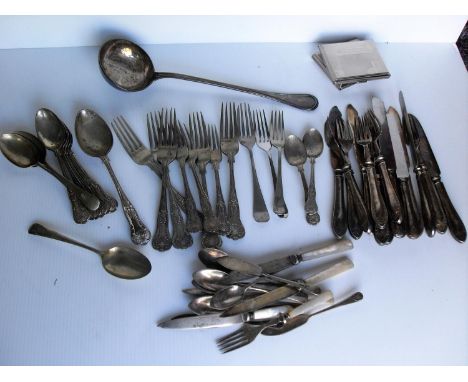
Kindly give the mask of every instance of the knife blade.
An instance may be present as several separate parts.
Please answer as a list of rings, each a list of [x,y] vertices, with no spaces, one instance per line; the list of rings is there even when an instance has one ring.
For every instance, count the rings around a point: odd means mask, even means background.
[[[395,158],[392,142],[390,135],[386,112],[385,107],[383,101],[376,97],[373,97],[371,103],[372,101],[372,108],[373,112],[381,126],[381,133],[379,138],[380,148],[382,154],[385,159],[386,165],[389,172],[394,172],[396,167]]]
[[[253,298],[247,299],[239,303],[228,309],[221,314],[221,317],[225,317],[238,314],[255,311],[278,301],[284,298],[292,296],[299,291],[295,288],[283,286],[261,295]],[[342,258],[329,263],[322,266],[314,272],[314,273],[304,280],[307,286],[311,287],[327,279],[353,268],[353,262],[347,258]]]
[[[411,122],[416,131],[419,138],[419,144],[422,158],[429,174],[431,177],[442,205],[444,211],[446,215],[448,226],[453,237],[460,242],[465,242],[467,234],[465,226],[452,203],[441,179],[441,172],[438,164],[430,144],[422,126],[417,118],[413,114],[408,114]]]
[[[403,220],[403,224],[406,235],[412,239],[419,238],[424,229],[422,221],[421,212],[417,204],[409,172],[410,164],[405,138],[398,112],[393,107],[389,107],[387,114],[387,118],[391,140],[395,156],[396,164],[397,185],[402,204]]]
[[[253,312],[226,317],[223,317],[219,314],[193,315],[179,315],[158,324],[158,327],[170,329],[203,329],[225,327],[248,322],[266,321],[276,316],[281,313],[285,314],[293,308],[287,305],[282,305],[258,310]]]

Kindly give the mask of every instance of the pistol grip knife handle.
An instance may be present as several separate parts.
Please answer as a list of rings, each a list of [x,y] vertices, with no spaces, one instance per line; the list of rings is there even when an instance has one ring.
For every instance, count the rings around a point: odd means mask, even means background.
[[[381,160],[377,163],[381,177],[384,192],[388,202],[389,208],[391,212],[391,220],[398,223],[401,222],[401,207],[396,190],[393,186],[393,184],[390,178],[386,164],[384,160]]]
[[[404,212],[404,223],[406,231],[407,236],[412,239],[416,239],[421,235],[424,228],[422,221],[420,212],[417,206],[413,188],[411,183],[411,179],[409,178],[398,178],[398,184],[401,192],[400,193],[402,200]]]
[[[346,209],[344,189],[344,179],[343,175],[342,170],[336,168],[334,176],[334,197],[332,215],[332,229],[336,237],[340,239],[343,238],[346,233],[347,226],[346,223]]]
[[[427,203],[427,207],[429,208],[432,225],[436,230],[438,232],[442,234],[446,232],[447,228],[447,220],[440,200],[435,188],[435,186],[426,170],[424,166],[418,166],[416,169],[417,176],[423,189]]]

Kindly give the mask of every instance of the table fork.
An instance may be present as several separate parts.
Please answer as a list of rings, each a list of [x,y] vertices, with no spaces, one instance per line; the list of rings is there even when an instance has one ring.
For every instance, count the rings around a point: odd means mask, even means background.
[[[255,110],[256,132],[256,140],[257,146],[267,153],[273,182],[273,187],[276,188],[276,173],[271,153],[271,144],[265,112],[263,111]]]
[[[148,167],[160,178],[162,178],[162,166],[155,158],[154,154],[143,144],[123,116],[118,116],[110,123],[116,135],[127,153],[134,162],[139,165],[144,165]],[[174,188],[173,188],[178,206],[186,213],[185,198]]]
[[[372,144],[372,138],[369,127],[362,117],[357,119],[356,129],[354,133],[356,141],[356,143],[363,147],[365,164],[368,184],[371,210],[370,212],[374,222],[379,228],[383,228],[386,226],[388,219],[387,211],[380,191],[377,185],[375,169],[373,163],[369,146]]]
[[[277,149],[278,155],[278,164],[277,175],[274,198],[274,205],[273,212],[282,218],[286,218],[288,215],[288,210],[283,195],[282,172],[282,158],[284,145],[285,141],[284,124],[283,112],[272,111],[269,130],[271,144]]]
[[[240,217],[240,212],[235,185],[234,166],[234,159],[239,150],[239,141],[238,143],[239,132],[238,117],[236,108],[234,104],[231,103],[224,108],[224,104],[221,105],[220,134],[221,151],[227,156],[230,170],[230,184],[228,204],[228,222],[229,230],[228,237],[235,240],[239,239],[245,236],[245,230]]]
[[[256,140],[255,136],[256,128],[256,124],[249,106],[242,104],[238,108],[239,118],[239,124],[240,132],[239,143],[248,149],[251,164],[253,184],[253,216],[256,222],[265,222],[269,221],[269,214],[264,199],[258,179],[253,154],[253,149]]]

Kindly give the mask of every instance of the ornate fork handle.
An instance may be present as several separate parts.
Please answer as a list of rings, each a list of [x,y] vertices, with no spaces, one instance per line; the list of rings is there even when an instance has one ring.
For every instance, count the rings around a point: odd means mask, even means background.
[[[113,181],[119,195],[121,201],[125,216],[129,224],[131,232],[131,241],[138,245],[143,245],[148,243],[150,239],[151,235],[148,229],[141,220],[135,209],[123,190],[120,185],[118,181],[107,157],[103,157],[101,158],[105,165]]]
[[[215,176],[216,192],[216,215],[218,222],[219,226],[219,234],[224,235],[228,234],[229,228],[227,222],[227,213],[221,186],[220,178],[219,173],[219,165],[215,164],[213,168]]]
[[[172,241],[169,230],[169,219],[168,215],[167,202],[167,189],[163,181],[161,184],[161,192],[159,206],[157,216],[156,225],[156,229],[155,233],[153,237],[152,244],[153,248],[159,251],[164,251],[169,250],[172,246]]]
[[[166,190],[168,190],[169,194],[170,213],[172,224],[173,231],[172,242],[174,247],[180,249],[184,249],[189,247],[193,244],[193,240],[191,235],[187,232],[185,223],[182,217],[179,209],[175,201],[173,194],[174,193],[171,184],[168,168],[166,164],[163,168],[163,182]]]
[[[180,167],[182,175],[184,185],[185,195],[185,211],[187,219],[186,225],[187,231],[193,233],[202,231],[202,221],[198,213],[194,199],[188,181],[186,172],[185,163],[180,163]],[[177,202],[177,192],[172,192],[173,196]]]
[[[240,211],[236,191],[234,171],[234,158],[231,154],[228,158],[230,173],[230,184],[228,204],[228,224],[229,230],[228,237],[232,239],[236,240],[240,239],[245,236],[245,229],[240,218]]]
[[[286,218],[288,215],[288,210],[284,198],[283,194],[282,173],[282,149],[278,147],[278,169],[277,178],[274,196],[274,212],[280,217]]]
[[[204,187],[199,175],[197,171],[195,163],[191,162],[189,164],[194,176],[196,183],[199,195],[201,208],[202,208],[202,212],[204,217],[203,220],[203,228],[205,232],[212,233],[217,233],[217,222],[212,210],[208,196],[207,192]]]

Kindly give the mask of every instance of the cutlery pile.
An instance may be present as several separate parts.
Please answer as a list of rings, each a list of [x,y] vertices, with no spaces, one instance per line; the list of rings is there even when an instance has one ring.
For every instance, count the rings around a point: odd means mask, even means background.
[[[433,237],[436,232],[443,234],[449,228],[452,235],[458,242],[466,241],[466,229],[450,199],[441,180],[440,171],[436,159],[423,129],[416,117],[407,112],[403,96],[400,91],[400,102],[403,118],[403,125],[397,112],[392,106],[386,112],[383,102],[376,97],[372,97],[372,108],[361,117],[351,104],[346,109],[347,123],[336,106],[331,109],[325,124],[325,140],[330,149],[331,162],[335,175],[335,190],[332,214],[332,229],[337,238],[343,237],[347,230],[354,239],[359,239],[364,232],[372,233],[377,243],[384,245],[391,243],[394,237],[408,237],[414,240],[421,235],[424,229],[429,237]],[[353,148],[360,169],[362,184],[361,190],[357,185],[348,155]],[[418,185],[420,208],[417,204],[410,175],[410,163],[407,151],[409,145],[412,156],[413,168]]]
[[[303,280],[292,280],[277,276],[276,274],[302,262],[326,256],[342,254],[353,248],[350,240],[339,240],[330,244],[305,250],[258,265],[246,261],[214,248],[202,249],[199,253],[199,259],[207,268],[193,273],[192,288],[182,290],[193,298],[188,305],[193,314],[178,315],[158,324],[160,328],[181,329],[199,329],[223,327],[242,324],[239,329],[217,341],[220,351],[224,353],[240,348],[250,343],[261,333],[271,336],[283,334],[305,324],[311,316],[336,307],[359,301],[363,296],[358,292],[335,304],[332,292],[328,290],[321,290],[318,286],[321,282],[353,268],[353,263],[348,257],[342,257],[316,267]]]

